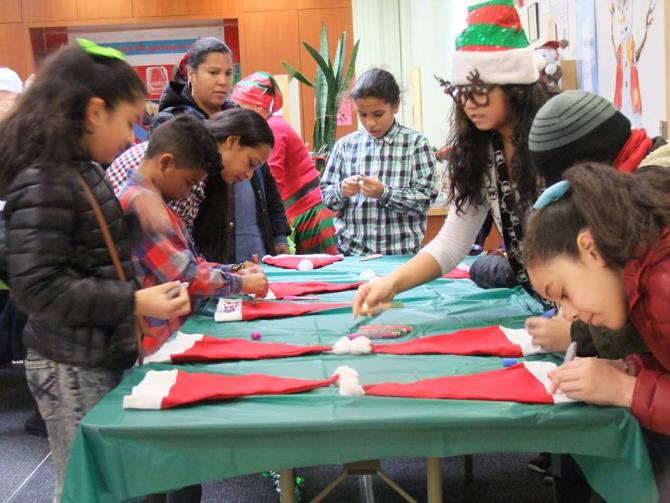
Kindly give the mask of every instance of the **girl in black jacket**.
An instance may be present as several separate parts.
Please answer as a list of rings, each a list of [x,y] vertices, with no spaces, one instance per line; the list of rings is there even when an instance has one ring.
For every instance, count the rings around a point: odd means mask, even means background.
[[[0,193],[6,199],[5,214],[7,221],[7,258],[10,283],[17,305],[29,315],[23,338],[27,347],[26,370],[29,385],[46,423],[56,471],[56,501],[59,497],[76,425],[91,407],[119,382],[123,371],[135,362],[138,350],[133,324],[134,314],[167,319],[190,311],[188,293],[174,282],[138,291],[130,259],[129,234],[119,205],[98,163],[110,163],[133,138],[133,124],[140,120],[144,107],[145,91],[143,83],[118,51],[80,40],[79,46],[63,49],[50,59],[12,113],[0,126]],[[93,210],[80,183],[80,175],[89,187],[101,208],[117,250],[127,282],[120,282]]]

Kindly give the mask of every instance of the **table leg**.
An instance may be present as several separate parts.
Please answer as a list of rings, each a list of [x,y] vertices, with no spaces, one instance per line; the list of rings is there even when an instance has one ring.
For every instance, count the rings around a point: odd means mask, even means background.
[[[426,459],[427,465],[427,481],[428,503],[442,503],[443,500],[442,495],[442,473],[441,458],[435,457],[430,457]]]
[[[359,490],[361,497],[361,501],[364,503],[374,503],[375,500],[372,485],[372,475],[359,475]]]
[[[473,470],[473,455],[464,455],[464,482],[467,484],[472,483],[474,479]]]
[[[280,471],[280,503],[295,503],[295,484],[294,471],[291,467],[290,469],[284,469]]]

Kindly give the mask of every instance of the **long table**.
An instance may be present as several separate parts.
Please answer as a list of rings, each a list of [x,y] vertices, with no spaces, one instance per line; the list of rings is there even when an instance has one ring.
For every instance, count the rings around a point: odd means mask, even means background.
[[[151,364],[137,369],[85,416],[77,432],[66,477],[62,502],[113,502],[197,483],[262,471],[412,456],[433,459],[456,455],[512,451],[572,453],[591,484],[607,501],[656,501],[657,493],[638,421],[624,408],[590,406],[585,404],[531,405],[503,402],[402,399],[375,397],[340,397],[334,386],[298,395],[260,396],[159,411],[123,410],[122,400],[150,369],[172,369],[173,365]],[[472,281],[439,279],[397,296],[405,308],[384,312],[375,323],[408,323],[416,327],[411,337],[441,333],[461,328],[497,324],[520,328],[525,318],[540,313],[540,306],[520,289],[481,290]],[[348,365],[359,371],[362,383],[405,381],[448,375],[468,374],[502,367],[498,357],[364,355],[342,356],[326,354],[287,359],[182,365],[178,368],[232,375],[258,373],[315,379],[329,377],[339,365]],[[349,308],[297,318],[214,324],[211,312],[192,315],[182,331],[226,337],[249,337],[250,332],[261,332],[263,341],[303,344],[332,344],[354,324]],[[319,270],[303,272],[266,268],[271,281],[356,281],[363,269],[385,274],[406,261],[407,257],[389,257],[364,263],[351,258]],[[324,301],[351,301],[353,291],[318,296]],[[550,354],[539,358],[557,358]]]

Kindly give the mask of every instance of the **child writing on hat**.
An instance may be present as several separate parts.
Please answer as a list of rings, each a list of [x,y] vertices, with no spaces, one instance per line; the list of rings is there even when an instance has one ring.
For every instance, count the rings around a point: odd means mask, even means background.
[[[233,266],[207,262],[197,252],[183,223],[166,202],[180,200],[208,175],[219,176],[221,172],[221,155],[217,141],[208,129],[208,125],[221,128],[236,121],[235,116],[241,116],[263,132],[271,134],[265,121],[252,112],[244,110],[229,110],[215,115],[212,119],[205,121],[183,114],[164,123],[154,130],[148,143],[145,154],[137,170],[129,170],[128,179],[118,196],[124,212],[127,216],[131,232],[132,257],[141,285],[148,286],[174,280],[188,283],[193,309],[197,309],[210,297],[244,293],[265,297],[269,282],[263,273],[245,274],[244,268],[238,271],[240,275],[233,273]],[[163,209],[170,224],[168,232],[157,232],[143,228],[138,213],[142,213],[142,207],[137,207],[135,201],[147,192],[158,194],[163,202]],[[186,317],[181,316],[166,320],[146,318],[151,337],[144,337],[144,346],[147,353],[153,352],[182,325]],[[229,163],[227,171],[239,170],[240,163]],[[250,172],[248,161],[242,165],[244,172]]]
[[[427,212],[431,203],[437,196],[435,167],[436,159],[427,139],[417,132],[398,124],[395,119],[400,103],[400,89],[393,76],[385,70],[374,68],[365,72],[359,77],[350,93],[363,128],[340,139],[331,152],[320,184],[325,205],[336,213],[335,222],[339,250],[345,254],[363,255],[377,253],[388,255],[414,254],[419,250],[427,224]]]
[[[537,113],[532,124],[529,137],[529,149],[532,162],[538,172],[549,185],[561,180],[564,172],[578,162],[603,162],[620,171],[633,172],[640,166],[651,165],[663,165],[670,168],[669,147],[662,138],[648,138],[644,129],[631,129],[631,122],[607,100],[595,94],[579,90],[565,91],[549,100]],[[572,340],[577,341],[580,356],[596,355],[607,358],[619,358],[631,352],[643,352],[647,350],[631,323],[623,329],[614,331],[601,327],[592,327],[578,320],[571,322],[557,316],[552,318],[533,317],[526,320],[526,327],[536,344],[550,351],[564,351]]]
[[[133,365],[138,355],[137,340],[133,324],[134,315],[168,318],[189,313],[190,307],[187,289],[172,290],[179,286],[178,280],[142,290],[136,283],[130,257],[129,234],[122,211],[98,163],[110,163],[133,138],[133,124],[139,121],[144,110],[145,92],[144,84],[118,51],[79,40],[80,46],[63,49],[50,58],[12,113],[0,126],[0,191],[7,201],[4,212],[7,219],[9,279],[17,305],[30,316],[23,335],[28,352],[25,364],[29,384],[46,424],[56,475],[56,501],[59,497],[76,426],[81,418],[111,389],[119,383],[124,370]],[[126,281],[120,281],[91,204],[81,183],[82,179],[99,205],[117,250]]]
[[[500,257],[506,267],[510,267],[518,282],[531,293],[532,289],[520,260],[520,245],[523,235],[523,213],[535,199],[541,187],[541,180],[531,165],[528,153],[528,132],[534,115],[549,96],[540,80],[536,57],[526,38],[512,0],[496,2],[495,8],[490,8],[489,2],[482,2],[468,8],[468,26],[457,38],[450,82],[443,81],[444,89],[454,100],[449,144],[451,148],[447,158],[450,168],[450,207],[446,221],[438,235],[411,260],[380,280],[360,286],[354,298],[353,312],[359,313],[363,304],[372,307],[391,300],[397,294],[436,278],[450,271],[466,256],[488,214],[492,212],[495,224],[504,241],[507,257]]]
[[[523,258],[534,288],[548,299],[560,303],[564,316],[571,320],[580,320],[591,325],[620,329],[629,318],[652,353],[644,356],[632,354],[624,360],[611,360],[600,358],[579,358],[560,367],[551,376],[554,386],[573,398],[596,404],[629,407],[644,428],[651,431],[647,436],[651,460],[657,475],[670,475],[670,313],[670,199],[670,173],[662,167],[646,167],[634,174],[619,173],[604,164],[582,164],[569,169],[564,176],[565,180],[550,187],[538,200],[527,224],[523,250]],[[667,482],[658,480],[662,495]]]
[[[319,186],[320,176],[315,164],[304,143],[288,122],[277,112],[282,108],[283,100],[282,94],[274,78],[268,72],[257,72],[241,80],[234,88],[230,99],[242,107],[254,110],[267,120],[275,138],[275,144],[268,160],[268,165],[275,180],[283,201],[288,222],[292,227],[297,254],[323,253],[337,254],[337,241],[333,224],[333,213],[324,206]]]

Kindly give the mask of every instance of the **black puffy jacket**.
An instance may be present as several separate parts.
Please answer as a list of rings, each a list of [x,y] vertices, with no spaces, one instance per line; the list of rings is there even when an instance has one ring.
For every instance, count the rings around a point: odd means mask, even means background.
[[[119,204],[111,188],[104,179],[102,167],[89,161],[79,161],[72,165],[49,169],[28,168],[21,172],[12,183],[6,195],[5,215],[7,220],[9,278],[16,303],[30,315],[24,333],[24,344],[48,359],[72,365],[121,369],[132,365],[138,353],[132,324],[134,307],[135,276],[130,259],[129,233]],[[73,170],[78,170],[87,182],[101,207],[118,251],[128,282],[119,281],[93,211]]]

